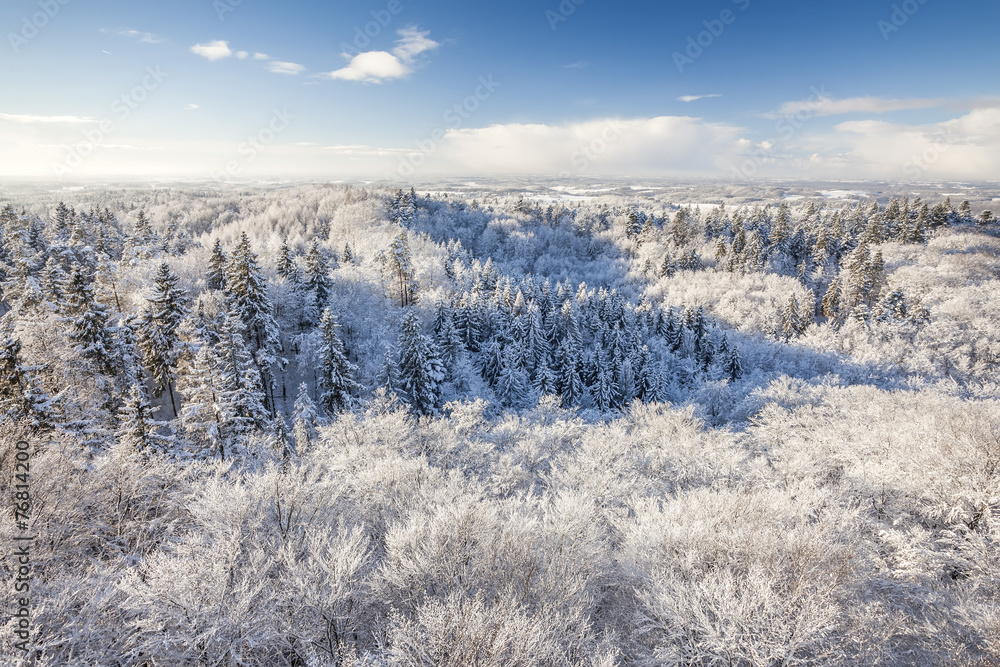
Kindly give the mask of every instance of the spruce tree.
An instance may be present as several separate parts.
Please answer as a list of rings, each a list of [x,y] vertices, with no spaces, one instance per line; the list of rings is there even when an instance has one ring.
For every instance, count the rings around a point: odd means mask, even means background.
[[[277,274],[296,284],[298,277],[297,268],[292,257],[290,248],[284,240],[280,247],[277,265]]]
[[[310,449],[312,441],[316,438],[316,427],[320,419],[316,406],[309,395],[307,386],[304,382],[299,385],[298,394],[294,403],[292,420],[294,437],[297,451],[301,454],[305,454]]]
[[[500,371],[496,381],[495,391],[498,398],[502,404],[517,408],[526,406],[528,402],[529,387],[528,376],[521,364],[519,345],[513,344],[507,346],[503,352]]]
[[[273,398],[273,377],[271,367],[277,360],[277,354],[280,345],[279,330],[273,314],[273,308],[267,293],[267,286],[257,262],[257,255],[251,251],[249,239],[244,231],[238,246],[234,251],[227,278],[226,291],[241,322],[245,341],[256,367],[266,407],[273,413],[275,409]]]
[[[65,289],[65,320],[71,324],[70,336],[81,356],[94,362],[99,371],[110,374],[114,372],[113,353],[114,345],[108,325],[108,314],[106,309],[94,296],[90,281],[79,268],[73,270]]]
[[[164,261],[160,266],[154,280],[154,292],[147,300],[147,313],[140,331],[140,344],[146,365],[155,381],[154,396],[160,396],[164,391],[168,393],[173,413],[177,417],[177,410],[173,387],[177,362],[181,352],[178,328],[187,312],[185,306],[186,292],[178,287],[178,278],[170,268]]]
[[[221,290],[225,288],[226,284],[226,275],[228,264],[228,259],[222,248],[221,240],[216,239],[212,249],[212,253],[209,262],[209,268],[207,278],[207,285],[210,289]]]
[[[579,405],[584,393],[583,379],[580,372],[581,360],[581,348],[572,344],[572,337],[567,337],[562,343],[559,348],[557,364],[558,387],[561,397],[561,403],[563,407],[568,408]]]
[[[3,334],[0,340],[0,422],[27,420],[34,429],[48,430],[53,424],[52,405],[50,397],[36,386],[30,375],[30,368],[24,366],[21,359],[21,342],[9,334]]]
[[[241,334],[242,324],[239,312],[231,308],[222,323],[218,348],[218,400],[222,417],[222,424],[227,437],[220,441],[220,453],[225,457],[223,446],[226,441],[230,441],[253,430],[266,428],[269,422],[260,375],[252,356]]]
[[[799,303],[794,294],[791,294],[788,299],[782,312],[781,321],[781,331],[784,336],[786,341],[803,333],[806,327],[806,321],[801,312]]]
[[[156,433],[156,426],[153,416],[153,410],[141,385],[137,382],[130,389],[119,415],[120,422],[116,434],[119,441],[139,453],[146,453],[163,441]]]
[[[430,339],[421,333],[416,315],[411,309],[405,316],[399,340],[399,365],[400,387],[415,412],[419,415],[434,415],[438,413],[441,385],[445,376],[444,369]]]
[[[207,451],[221,451],[221,444],[224,413],[220,398],[219,359],[212,345],[202,340],[188,370],[178,379],[178,389],[184,395],[185,401],[180,415],[185,429],[198,441],[202,443]]]
[[[329,297],[332,282],[329,276],[330,266],[327,258],[322,251],[318,241],[313,241],[305,259],[304,284],[314,297],[317,310],[325,308]]]
[[[360,390],[360,386],[354,379],[357,368],[348,360],[343,343],[337,331],[339,323],[328,307],[323,313],[320,325],[322,340],[320,351],[318,389],[320,395],[319,404],[331,417],[348,408],[353,402],[353,394]]]
[[[743,369],[739,353],[736,346],[732,346],[725,365],[725,373],[730,382],[734,382],[740,379],[743,375]]]

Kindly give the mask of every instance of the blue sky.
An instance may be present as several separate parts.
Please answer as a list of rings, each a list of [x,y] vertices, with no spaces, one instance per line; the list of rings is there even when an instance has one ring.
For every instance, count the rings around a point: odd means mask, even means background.
[[[1000,55],[995,36],[1000,6],[988,0],[781,2],[758,0],[620,3],[585,0],[488,3],[381,0],[348,3],[247,0],[108,1],[8,0],[0,8],[0,175],[26,177],[185,176],[191,178],[379,178],[419,182],[420,177],[535,173],[552,176],[700,176],[737,179],[778,177],[1000,180]]]

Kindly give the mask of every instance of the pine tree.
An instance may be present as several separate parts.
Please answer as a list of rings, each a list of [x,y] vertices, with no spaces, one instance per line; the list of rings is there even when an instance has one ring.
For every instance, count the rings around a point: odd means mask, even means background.
[[[805,331],[805,321],[800,310],[799,304],[794,294],[790,295],[782,312],[781,323],[781,331],[787,341],[799,335]]]
[[[137,383],[131,387],[119,415],[120,421],[116,434],[119,441],[139,453],[146,453],[163,442],[156,432],[156,426],[153,416],[153,410],[141,385]]]
[[[840,276],[836,276],[831,282],[826,291],[822,300],[822,312],[824,316],[832,320],[839,317],[841,308],[841,300],[842,280]]]
[[[562,343],[559,348],[557,364],[558,387],[561,397],[562,406],[567,408],[579,405],[584,393],[583,379],[580,372],[581,360],[581,352],[579,347],[574,345],[571,337],[567,337]]]
[[[275,409],[273,397],[273,378],[271,367],[276,361],[280,343],[279,330],[273,314],[273,308],[267,293],[267,287],[258,265],[256,254],[252,252],[248,238],[245,231],[234,253],[227,276],[226,290],[241,321],[246,344],[256,365],[264,396],[265,406],[273,413]]]
[[[321,250],[318,241],[313,241],[305,259],[304,282],[305,286],[314,296],[316,309],[325,308],[332,286],[332,282],[329,276],[330,267],[327,259]]]
[[[725,367],[725,373],[730,382],[734,382],[740,379],[743,375],[743,370],[742,365],[737,347],[733,346],[727,359]]]
[[[222,431],[225,414],[220,398],[221,389],[219,373],[221,362],[212,345],[202,340],[188,371],[178,379],[178,388],[185,398],[184,405],[181,411],[181,417],[185,430],[204,445],[206,450],[223,452],[222,441],[223,435]]]
[[[212,253],[209,262],[209,269],[207,279],[207,285],[209,289],[221,290],[225,288],[226,284],[226,275],[228,263],[228,259],[222,248],[221,241],[217,238],[212,249]]]
[[[67,316],[63,319],[71,324],[70,337],[76,345],[77,351],[85,358],[93,361],[101,372],[112,374],[114,370],[112,351],[114,347],[108,324],[108,314],[106,308],[95,299],[90,282],[80,269],[75,268],[65,288],[66,302],[64,310]]]
[[[218,380],[219,393],[218,400],[221,405],[222,424],[227,438],[220,441],[220,453],[225,459],[225,452],[222,448],[226,440],[232,440],[253,430],[266,428],[269,422],[260,375],[252,356],[241,334],[242,324],[239,312],[232,308],[223,320],[218,347]]]
[[[0,340],[0,422],[27,420],[34,429],[47,430],[53,427],[53,417],[51,407],[51,400],[47,394],[35,386],[30,374],[31,369],[24,366],[21,359],[21,343],[11,335],[5,333]]]
[[[966,200],[962,202],[959,208],[959,214],[962,222],[973,222],[973,217],[970,202]]]
[[[356,259],[349,243],[345,243],[343,254],[343,263],[346,265],[352,265],[356,263]]]
[[[311,444],[316,436],[316,427],[321,419],[316,407],[309,395],[307,385],[303,382],[299,387],[293,410],[293,432],[298,453],[304,454],[311,448]]]
[[[416,314],[410,309],[405,316],[399,340],[400,359],[399,364],[400,386],[414,411],[419,415],[434,415],[438,413],[441,385],[446,374],[431,340],[420,332],[419,325]]]
[[[503,404],[517,408],[526,406],[528,402],[529,387],[528,376],[521,364],[519,345],[513,344],[507,346],[503,352],[501,368],[496,382],[495,391],[498,398]]]
[[[320,351],[318,391],[320,392],[319,404],[330,416],[334,416],[341,411],[347,409],[353,401],[352,395],[361,389],[359,384],[353,379],[358,369],[348,360],[343,343],[337,332],[340,325],[328,307],[323,313],[320,324],[322,340]]]
[[[164,262],[160,266],[154,281],[154,292],[147,300],[147,313],[140,331],[140,344],[146,365],[155,381],[155,389],[154,396],[160,396],[165,390],[169,395],[173,416],[178,415],[173,389],[175,368],[181,351],[178,328],[187,312],[184,304],[186,291],[178,288],[178,277],[173,273],[168,264]]]
[[[289,247],[284,240],[280,247],[276,270],[278,274],[290,282],[294,283],[298,283],[298,272]]]

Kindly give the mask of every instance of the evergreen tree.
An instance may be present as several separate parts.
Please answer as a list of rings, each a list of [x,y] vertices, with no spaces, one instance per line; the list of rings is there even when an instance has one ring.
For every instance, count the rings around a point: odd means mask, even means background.
[[[114,372],[113,353],[114,348],[111,333],[108,326],[108,314],[106,308],[94,298],[91,283],[78,267],[73,271],[65,288],[65,320],[71,324],[70,337],[76,345],[76,349],[83,357],[92,361],[101,372],[110,374]]]
[[[532,378],[532,388],[538,396],[555,395],[558,390],[558,379],[551,369],[549,364],[547,358],[542,358],[537,361]]]
[[[323,313],[320,325],[322,340],[320,351],[318,392],[320,392],[319,404],[330,416],[334,416],[341,411],[348,408],[353,401],[352,394],[360,390],[360,386],[354,379],[357,369],[347,358],[344,345],[337,331],[339,323],[328,307]]]
[[[175,368],[181,351],[178,328],[187,312],[184,304],[186,292],[178,287],[178,278],[164,261],[160,266],[154,280],[154,293],[147,299],[148,305],[147,313],[140,331],[140,344],[146,365],[154,379],[156,388],[153,396],[160,396],[165,390],[169,395],[173,416],[178,414],[173,389]]]
[[[32,428],[46,430],[53,427],[52,402],[48,395],[36,386],[30,375],[31,369],[22,365],[20,341],[8,334],[4,334],[0,341],[0,422],[28,420]]]
[[[737,347],[733,346],[731,349],[725,365],[725,373],[730,382],[735,382],[743,376],[743,369],[739,353]]]
[[[652,354],[648,347],[643,345],[639,354],[639,364],[637,376],[637,397],[644,402],[652,402],[660,400],[662,390],[660,373]]]
[[[600,411],[605,412],[620,405],[618,401],[620,388],[616,380],[615,375],[609,367],[603,351],[598,349],[595,365],[596,375],[594,385],[591,390],[594,404]]]
[[[226,284],[226,276],[228,264],[228,259],[222,248],[221,240],[216,239],[212,249],[212,253],[209,262],[209,269],[207,279],[207,285],[209,289],[221,290],[225,288]]]
[[[293,410],[293,434],[298,452],[304,454],[311,448],[311,444],[316,436],[316,427],[321,419],[316,407],[309,395],[307,385],[303,382],[299,387]]]
[[[131,387],[119,415],[120,421],[116,434],[120,443],[127,445],[135,452],[146,453],[163,442],[156,432],[156,426],[153,416],[153,410],[141,385],[137,383]]]
[[[290,282],[295,283],[298,281],[298,272],[289,247],[284,240],[280,247],[276,270],[278,274],[286,279]]]
[[[580,372],[581,360],[581,352],[579,347],[574,345],[571,337],[567,337],[559,347],[557,368],[558,384],[562,406],[567,408],[579,405],[584,393],[583,379]]]
[[[528,377],[521,364],[519,345],[515,343],[507,346],[503,352],[501,367],[495,386],[496,395],[502,404],[517,408],[526,406],[528,402],[529,386]]]
[[[416,315],[411,309],[405,316],[399,340],[400,359],[399,366],[400,386],[414,411],[419,415],[434,415],[438,413],[441,385],[445,376],[444,369],[430,339],[421,333]]]
[[[822,299],[822,312],[824,316],[832,320],[839,317],[841,309],[841,300],[842,280],[840,276],[836,276],[831,282]]]
[[[248,238],[245,231],[234,253],[227,276],[226,290],[241,321],[246,343],[257,369],[264,395],[265,406],[273,413],[275,409],[273,397],[273,378],[271,367],[276,361],[280,343],[279,330],[273,314],[273,308],[267,293],[267,287],[258,265],[256,254],[252,252]]]
[[[343,254],[343,263],[347,265],[352,265],[356,263],[356,259],[349,243],[345,243]]]
[[[218,451],[222,453],[223,422],[226,416],[220,397],[221,390],[219,373],[220,369],[220,361],[213,346],[201,340],[197,352],[188,369],[178,380],[178,388],[185,397],[184,405],[181,411],[181,417],[185,430],[205,446],[206,451]]]
[[[305,259],[304,282],[305,286],[314,295],[316,309],[325,309],[332,285],[329,275],[330,267],[328,260],[321,250],[318,241],[313,241]]]
[[[806,327],[806,321],[801,312],[799,304],[794,294],[790,295],[782,312],[781,323],[781,331],[787,341],[803,333]]]
[[[384,388],[387,393],[396,393],[400,387],[400,382],[399,369],[397,363],[397,353],[395,347],[387,343],[384,350],[383,359],[376,380],[378,386]]]
[[[218,347],[219,366],[218,379],[220,409],[226,438],[220,439],[220,455],[225,458],[224,444],[256,429],[266,428],[269,422],[260,375],[252,356],[241,335],[242,323],[239,311],[231,309],[223,320]]]

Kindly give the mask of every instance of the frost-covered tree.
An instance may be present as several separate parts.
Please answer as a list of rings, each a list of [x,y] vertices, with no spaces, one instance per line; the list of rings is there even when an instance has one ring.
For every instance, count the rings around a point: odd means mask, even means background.
[[[791,294],[786,302],[781,315],[781,333],[787,341],[802,334],[808,325],[809,317],[808,313],[804,312],[795,295]]]
[[[216,239],[212,249],[209,264],[207,279],[207,285],[210,289],[221,290],[225,288],[226,284],[226,276],[228,265],[228,258],[222,248],[221,240]]]
[[[318,241],[314,239],[305,258],[305,264],[303,280],[306,289],[310,291],[315,301],[316,309],[325,308],[329,296],[332,283],[329,275],[330,267],[328,259],[320,248]]]
[[[164,261],[160,266],[154,279],[154,289],[152,294],[147,300],[147,309],[139,330],[139,344],[143,354],[145,363],[155,383],[154,397],[167,391],[174,417],[178,414],[174,393],[175,371],[178,359],[181,352],[178,328],[188,311],[185,306],[186,292],[178,287],[179,278]]]
[[[209,452],[222,451],[223,423],[227,416],[221,398],[220,361],[213,346],[204,341],[200,341],[197,351],[186,373],[181,376],[178,382],[178,388],[184,397],[184,403],[180,416],[186,431]]]
[[[153,418],[153,410],[143,388],[140,384],[135,384],[131,387],[119,414],[120,423],[116,433],[118,441],[138,453],[145,453],[162,444],[163,440],[157,433],[158,426]]]
[[[219,359],[218,376],[220,411],[226,438],[220,441],[220,456],[225,457],[223,446],[226,440],[233,440],[252,431],[266,428],[270,424],[259,372],[241,333],[242,321],[238,311],[231,309],[223,321],[217,351]]]
[[[405,307],[416,301],[417,284],[406,230],[404,228],[394,239],[390,245],[388,252],[384,254],[385,264],[392,286],[392,290],[400,306]]]
[[[0,423],[21,421],[27,419],[33,429],[48,429],[53,426],[52,401],[46,393],[36,386],[31,374],[31,369],[23,365],[21,358],[21,342],[4,332],[0,341]]]
[[[274,382],[272,366],[279,361],[277,355],[280,350],[280,340],[279,329],[273,313],[273,308],[267,292],[267,285],[257,262],[257,256],[251,249],[249,238],[244,232],[231,260],[227,275],[226,290],[242,323],[242,334],[256,367],[266,407],[273,412],[274,408],[273,394]]]
[[[91,282],[81,269],[75,268],[72,273],[65,287],[65,320],[69,322],[71,328],[70,337],[76,345],[76,349],[83,358],[93,361],[101,372],[112,373],[114,368],[114,348],[112,335],[108,324],[109,316],[106,308],[94,296]]]
[[[414,411],[419,415],[433,415],[438,413],[441,394],[441,385],[445,378],[446,373],[431,339],[421,333],[418,319],[414,310],[409,310],[405,315],[398,345],[399,351],[399,361],[398,368],[400,388]]]
[[[303,382],[299,385],[297,397],[294,403],[292,419],[293,435],[295,439],[297,451],[301,454],[308,452],[316,435],[316,426],[322,421],[315,404],[309,395],[307,384]]]
[[[318,388],[320,406],[331,416],[335,416],[353,403],[355,394],[361,389],[355,378],[357,367],[348,360],[344,344],[338,332],[340,326],[336,316],[327,308],[323,313],[319,327],[322,342],[319,349]]]

